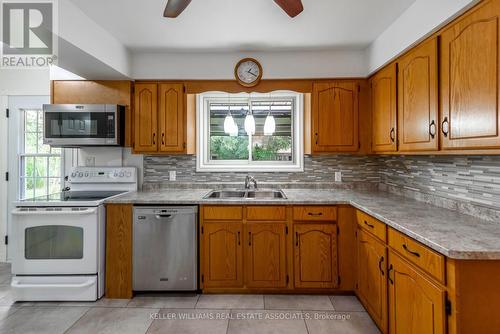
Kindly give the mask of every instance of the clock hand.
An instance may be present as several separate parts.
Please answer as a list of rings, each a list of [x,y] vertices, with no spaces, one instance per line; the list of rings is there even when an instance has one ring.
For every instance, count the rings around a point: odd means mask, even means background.
[[[250,71],[252,70],[248,70],[247,72],[255,77],[257,77],[257,75],[252,72]]]

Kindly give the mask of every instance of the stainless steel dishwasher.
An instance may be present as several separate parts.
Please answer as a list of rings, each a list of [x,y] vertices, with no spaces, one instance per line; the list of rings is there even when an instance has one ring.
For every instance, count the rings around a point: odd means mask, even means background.
[[[133,234],[133,290],[138,291],[192,291],[197,290],[197,217],[198,208],[194,206],[182,206],[177,207],[134,207]]]

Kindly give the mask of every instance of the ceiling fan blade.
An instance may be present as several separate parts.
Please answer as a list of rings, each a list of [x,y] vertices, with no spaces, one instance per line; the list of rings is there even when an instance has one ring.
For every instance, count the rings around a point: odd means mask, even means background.
[[[168,0],[164,13],[164,17],[173,18],[175,18],[179,16],[191,2],[193,0]]]
[[[294,17],[301,13],[304,9],[301,0],[274,0],[274,2],[280,6],[289,16],[293,18]]]

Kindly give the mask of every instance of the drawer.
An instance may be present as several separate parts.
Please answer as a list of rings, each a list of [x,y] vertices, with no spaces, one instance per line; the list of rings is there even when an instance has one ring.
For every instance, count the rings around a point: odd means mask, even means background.
[[[361,211],[357,210],[356,213],[358,226],[374,235],[381,240],[385,242],[387,240],[386,236],[386,232],[387,228],[385,224],[372,217]]]
[[[248,206],[246,209],[246,219],[250,221],[286,221],[286,206]]]
[[[293,219],[297,221],[336,221],[337,217],[337,208],[334,206],[295,206],[293,209]]]
[[[409,237],[389,227],[388,239],[389,238],[388,244],[391,247],[405,258],[436,279],[443,284],[445,283],[445,257],[431,249]]]
[[[243,208],[240,206],[203,206],[203,220],[241,220],[243,216]]]

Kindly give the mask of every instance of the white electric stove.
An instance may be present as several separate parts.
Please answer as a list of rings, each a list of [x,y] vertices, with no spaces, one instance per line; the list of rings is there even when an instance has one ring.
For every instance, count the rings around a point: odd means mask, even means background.
[[[13,256],[12,268],[13,276],[11,284],[15,299],[21,301],[95,301],[104,295],[105,249],[105,200],[137,189],[137,174],[135,168],[123,167],[78,167],[73,169],[68,178],[69,189],[60,193],[20,201],[16,203],[16,208],[13,212],[12,232]]]

